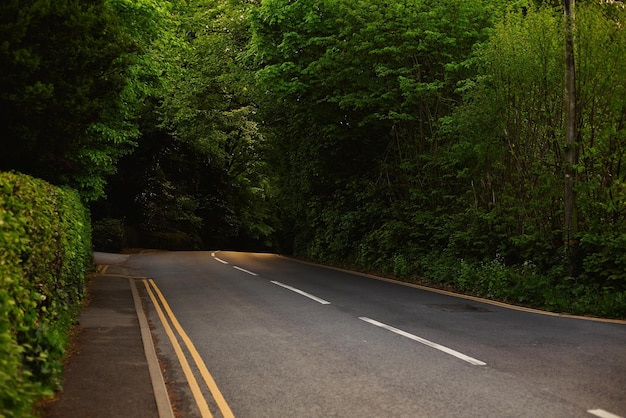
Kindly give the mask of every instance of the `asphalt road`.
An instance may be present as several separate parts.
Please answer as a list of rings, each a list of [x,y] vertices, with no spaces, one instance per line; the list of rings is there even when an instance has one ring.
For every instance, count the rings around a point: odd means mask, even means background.
[[[159,291],[201,358],[233,415],[239,417],[610,417],[626,417],[626,324],[601,322],[532,313],[428,291],[304,263],[270,254],[223,252],[155,252],[130,256],[125,265],[131,275],[153,278],[152,288],[147,280],[142,291],[145,306],[178,413],[184,417],[202,416],[192,392],[148,290]],[[213,415],[220,416],[220,402],[202,383],[198,384]],[[191,369],[201,382],[201,368],[190,360]],[[187,358],[191,358],[193,350],[181,343]]]

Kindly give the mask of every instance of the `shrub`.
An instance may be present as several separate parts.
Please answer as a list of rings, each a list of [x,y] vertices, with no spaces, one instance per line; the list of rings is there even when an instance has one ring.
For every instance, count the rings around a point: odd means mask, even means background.
[[[17,173],[0,173],[0,416],[30,416],[33,404],[41,397],[50,394],[59,386],[67,336],[83,297],[85,273],[91,261],[91,239],[89,215],[76,192],[70,189],[56,187],[41,180]]]
[[[540,271],[532,261],[526,261],[522,264],[507,265],[502,257],[482,262],[459,259],[443,251],[443,253],[432,253],[420,259],[420,275],[424,282],[448,286],[461,292],[512,303],[564,313],[621,318],[626,317],[626,291],[610,286],[590,283],[582,277],[576,278],[566,276],[562,268],[555,268],[549,272]]]

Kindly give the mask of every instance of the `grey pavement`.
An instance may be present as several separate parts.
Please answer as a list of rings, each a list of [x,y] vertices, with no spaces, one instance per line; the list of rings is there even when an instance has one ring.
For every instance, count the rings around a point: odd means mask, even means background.
[[[44,407],[44,416],[51,418],[167,417],[172,415],[171,409],[150,336],[148,327],[132,278],[115,275],[97,274],[89,280],[88,293],[89,303],[80,316],[78,330],[73,352],[65,366],[63,378],[63,388],[54,401]],[[96,253],[94,257],[96,264],[103,266],[123,263],[129,257],[123,255]]]

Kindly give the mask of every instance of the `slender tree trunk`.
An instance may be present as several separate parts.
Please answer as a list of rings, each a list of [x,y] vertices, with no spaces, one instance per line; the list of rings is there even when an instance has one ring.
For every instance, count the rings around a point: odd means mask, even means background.
[[[574,44],[574,10],[575,0],[564,0],[565,40],[565,104],[566,108],[565,131],[565,157],[566,161],[565,174],[564,217],[564,241],[569,273],[572,277],[575,273],[575,257],[577,243],[575,239],[577,232],[577,219],[574,187],[575,177],[575,166],[577,157],[576,146],[576,86]]]

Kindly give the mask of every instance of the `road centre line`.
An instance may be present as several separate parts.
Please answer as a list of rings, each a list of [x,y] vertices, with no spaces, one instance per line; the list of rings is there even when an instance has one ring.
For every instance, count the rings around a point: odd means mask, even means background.
[[[298,289],[276,281],[272,281],[270,282],[274,284],[282,287],[311,299],[321,304],[327,305],[331,303],[323,299],[319,298],[315,296]]]
[[[253,272],[237,266],[233,266],[233,268],[246,273],[253,276],[258,276],[258,274]],[[217,261],[228,266],[229,262],[223,260],[217,257],[216,256],[214,251],[211,255]]]
[[[144,280],[144,283],[150,295],[151,293],[149,285],[150,284],[158,295],[161,302],[177,332],[186,346],[194,361],[198,370],[203,378],[217,405],[221,413],[224,418],[234,418],[234,415],[198,352],[193,343],[180,324],[160,290],[152,279],[149,279],[149,283]],[[161,317],[162,313],[159,316],[165,327],[167,332],[168,327],[171,333],[170,339],[175,347],[180,346],[167,321],[164,317]],[[157,310],[157,314],[161,310],[152,295],[151,296]],[[185,357],[184,362],[188,362]],[[184,356],[181,350],[181,354]]]
[[[366,317],[358,317],[362,320],[371,324],[390,331],[410,339],[458,358],[473,365],[477,365],[484,366],[486,363],[449,348],[401,330],[377,321]]]
[[[238,270],[244,272],[253,276],[257,276],[257,274],[248,270],[242,268],[237,266],[233,266],[233,268]]]
[[[588,410],[587,412],[598,417],[603,418],[623,418],[619,416],[606,411],[601,409],[595,409],[593,410]]]
[[[215,260],[223,264],[229,264],[228,262],[221,259],[216,256],[216,252],[212,252],[211,255]]]

